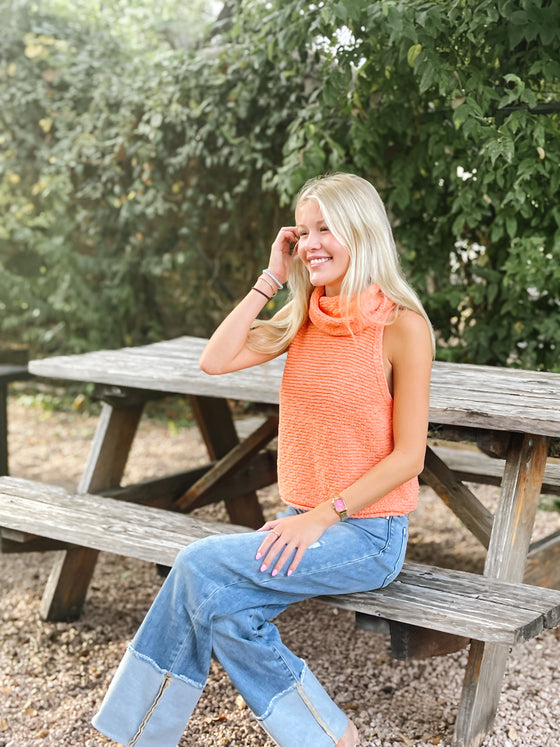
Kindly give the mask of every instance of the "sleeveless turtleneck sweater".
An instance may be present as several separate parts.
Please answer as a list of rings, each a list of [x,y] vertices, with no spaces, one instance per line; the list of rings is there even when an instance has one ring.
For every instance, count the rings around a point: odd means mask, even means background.
[[[365,292],[362,313],[352,312],[349,320],[339,297],[325,297],[323,287],[315,288],[310,298],[309,317],[296,335],[289,348],[280,391],[280,417],[278,451],[278,479],[280,495],[287,504],[304,509],[312,508],[349,486],[393,450],[393,401],[386,382],[383,361],[383,335],[385,323],[395,304],[374,284]],[[416,507],[418,498],[418,479],[414,477],[353,516],[359,518],[407,514]]]

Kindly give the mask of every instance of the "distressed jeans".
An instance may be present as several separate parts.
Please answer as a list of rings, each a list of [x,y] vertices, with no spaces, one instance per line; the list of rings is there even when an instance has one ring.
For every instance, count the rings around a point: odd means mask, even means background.
[[[272,740],[281,747],[334,747],[348,726],[347,716],[330,698],[304,662],[283,645],[277,628],[271,621],[292,603],[318,595],[354,592],[384,587],[398,575],[404,558],[408,533],[407,516],[401,517],[344,520],[328,529],[306,552],[294,574],[286,576],[287,564],[277,576],[258,570],[263,562],[254,559],[264,534],[257,532],[214,536],[197,541],[183,549],[122,660],[93,724],[99,731],[129,747],[176,747],[207,681],[212,653],[219,660],[233,683]]]

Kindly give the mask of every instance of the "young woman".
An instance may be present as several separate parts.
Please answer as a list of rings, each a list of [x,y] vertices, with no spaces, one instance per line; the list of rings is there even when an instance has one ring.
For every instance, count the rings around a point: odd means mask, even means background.
[[[214,333],[201,357],[200,365],[208,374],[220,374],[260,364],[288,350],[281,388],[278,457],[279,492],[288,509],[278,518],[268,522],[257,532],[213,537],[196,542],[183,550],[123,659],[93,725],[120,743],[142,747],[171,747],[177,744],[207,680],[212,653],[217,657],[269,736],[281,747],[352,747],[359,742],[356,727],[323,689],[304,662],[283,645],[273,619],[292,603],[315,595],[353,592],[385,587],[400,573],[407,541],[407,514],[416,507],[427,432],[429,385],[433,346],[431,326],[419,301],[403,277],[385,209],[373,185],[354,174],[335,174],[308,182],[297,199],[296,225],[281,228],[272,247],[268,265],[249,292]],[[291,287],[291,298],[270,322],[256,320],[263,307],[286,281]]]

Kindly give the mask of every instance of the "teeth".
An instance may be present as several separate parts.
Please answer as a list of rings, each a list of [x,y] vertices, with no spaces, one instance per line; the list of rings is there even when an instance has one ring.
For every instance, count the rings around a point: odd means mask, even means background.
[[[310,265],[315,265],[323,263],[330,260],[329,259],[328,257],[323,257],[325,258],[319,258],[311,259],[310,261]]]

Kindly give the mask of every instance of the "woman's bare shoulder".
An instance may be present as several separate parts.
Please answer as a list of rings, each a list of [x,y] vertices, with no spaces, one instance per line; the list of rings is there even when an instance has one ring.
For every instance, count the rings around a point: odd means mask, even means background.
[[[386,326],[384,339],[385,355],[391,361],[401,354],[417,351],[419,353],[423,351],[429,352],[431,358],[432,344],[432,334],[428,323],[424,317],[416,311],[402,307],[397,307],[391,315]]]

